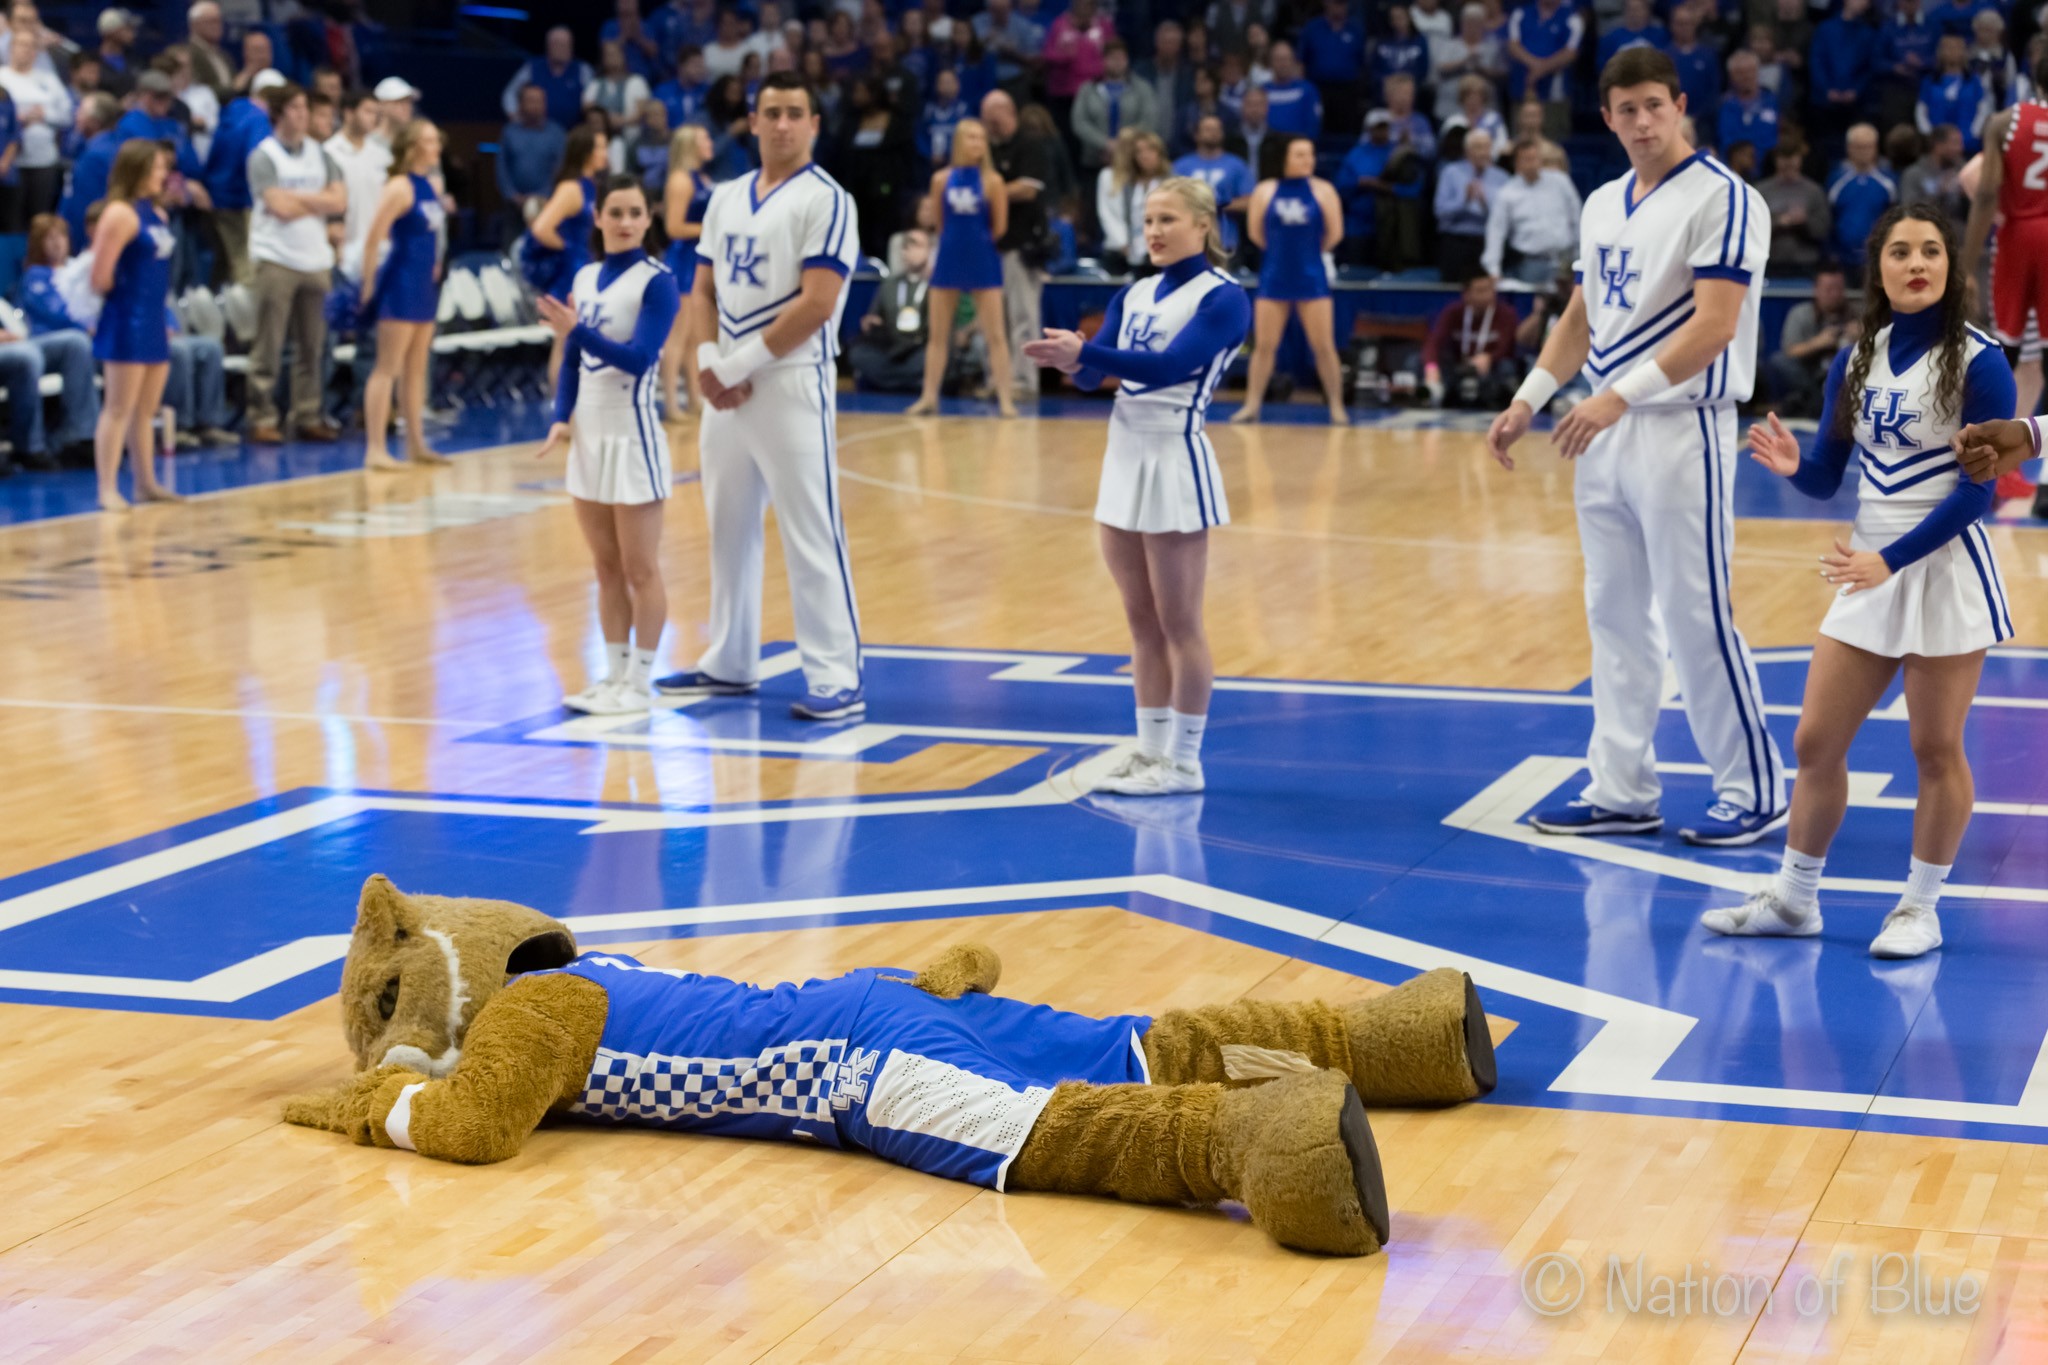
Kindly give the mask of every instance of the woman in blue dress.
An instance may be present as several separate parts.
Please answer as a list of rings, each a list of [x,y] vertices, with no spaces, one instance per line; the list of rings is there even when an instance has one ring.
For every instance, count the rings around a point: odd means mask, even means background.
[[[609,150],[606,132],[586,122],[569,132],[551,195],[531,221],[521,263],[527,278],[542,295],[565,301],[578,271],[589,261],[596,208],[596,178],[607,174]],[[559,375],[560,344],[550,354],[549,374]]]
[[[704,169],[714,153],[711,135],[703,126],[692,125],[677,129],[670,142],[667,180],[663,192],[664,223],[669,241],[665,259],[685,300],[692,291],[698,261],[697,246],[702,234],[702,220],[716,184]],[[685,411],[696,411],[699,403],[696,368],[682,364],[685,356],[694,356],[696,347],[691,332],[692,309],[686,303],[679,311],[660,361],[660,383],[666,412],[671,421]],[[688,386],[686,409],[678,381]]]
[[[366,469],[406,468],[389,454],[387,439],[394,385],[401,389],[408,459],[415,466],[447,464],[447,459],[427,447],[423,420],[432,344],[438,311],[437,244],[446,214],[428,176],[439,164],[443,141],[436,125],[416,118],[400,129],[393,143],[390,173],[364,241],[363,277],[370,285],[364,314],[376,318],[376,365],[365,386]]]
[[[1311,348],[1333,425],[1349,425],[1342,394],[1341,369],[1334,340],[1330,281],[1324,257],[1343,237],[1342,205],[1333,184],[1315,175],[1315,142],[1299,136],[1288,141],[1281,179],[1262,181],[1253,191],[1247,214],[1248,234],[1263,252],[1254,314],[1254,342],[1244,403],[1230,421],[1234,423],[1257,422],[1274,366],[1276,353],[1291,317],[1298,317]]]
[[[906,411],[908,415],[934,415],[952,347],[952,335],[960,294],[969,293],[988,354],[991,385],[1003,417],[1017,416],[1010,389],[1011,367],[1003,305],[1002,264],[996,245],[1007,230],[1008,211],[1006,186],[994,167],[986,130],[978,119],[963,119],[954,130],[950,166],[933,173],[930,188],[935,220],[941,225],[929,291],[929,332],[922,397]]]
[[[176,238],[156,205],[170,171],[171,153],[165,145],[149,139],[130,139],[121,145],[109,175],[106,204],[96,225],[91,285],[105,299],[94,337],[94,357],[103,364],[104,401],[94,438],[100,504],[105,511],[123,510],[129,505],[117,489],[123,445],[131,451],[136,496],[149,501],[179,501],[155,476],[153,426],[168,373],[169,343],[166,309]]]

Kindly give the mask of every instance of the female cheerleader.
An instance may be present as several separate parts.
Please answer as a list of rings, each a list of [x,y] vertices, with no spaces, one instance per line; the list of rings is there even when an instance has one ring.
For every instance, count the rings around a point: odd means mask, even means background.
[[[669,241],[666,261],[683,296],[690,294],[697,266],[697,247],[714,183],[703,169],[714,153],[709,131],[695,124],[677,129],[670,142],[667,179],[664,188],[664,224]],[[700,402],[695,367],[682,364],[685,356],[693,356],[695,348],[689,334],[692,309],[685,307],[679,311],[674,331],[661,355],[660,380],[665,407],[671,421],[685,410],[678,387],[679,375],[687,386],[689,411],[696,411]]]
[[[596,178],[608,173],[608,140],[605,131],[586,122],[568,133],[552,193],[531,222],[522,263],[528,279],[540,293],[560,301],[567,299],[573,282],[588,259],[596,204]],[[550,372],[557,372],[561,357],[559,338],[549,359]]]
[[[1253,191],[1247,214],[1248,235],[1263,250],[1255,312],[1254,349],[1250,362],[1245,404],[1229,419],[1234,423],[1257,422],[1290,314],[1297,315],[1313,353],[1332,425],[1349,425],[1342,394],[1341,369],[1333,337],[1333,305],[1324,255],[1342,239],[1343,219],[1340,201],[1332,184],[1314,175],[1315,143],[1307,137],[1290,138],[1283,162],[1284,179],[1262,181]]]
[[[408,458],[413,465],[442,465],[450,461],[427,447],[424,426],[425,399],[438,304],[437,242],[445,221],[445,211],[427,176],[439,162],[443,140],[435,124],[416,118],[400,129],[393,143],[390,176],[380,198],[364,243],[363,278],[371,282],[365,316],[376,318],[376,365],[365,387],[366,469],[394,469],[406,467],[391,457],[387,443],[393,387],[401,382]]]
[[[1817,898],[1826,852],[1844,817],[1848,791],[1847,753],[1855,733],[1901,669],[1919,786],[1906,891],[1869,948],[1879,958],[1914,958],[1942,944],[1936,904],[1973,810],[1974,787],[1962,737],[1987,647],[2012,635],[2011,618],[1990,542],[1977,522],[1991,506],[1992,484],[1965,478],[1950,447],[1963,425],[2007,417],[2017,399],[2014,377],[1999,346],[1967,324],[1968,302],[1952,224],[1932,205],[1894,206],[1875,226],[1868,244],[1862,338],[1837,357],[1828,376],[1819,438],[1806,456],[1774,414],[1750,436],[1753,457],[1812,497],[1828,498],[1838,489],[1852,449],[1862,456],[1859,508],[1850,542],[1821,557],[1823,578],[1839,587],[1814,647],[1795,743],[1798,763],[1783,862],[1775,881],[1738,906],[1705,911],[1701,923],[1721,934],[1809,936],[1823,927]]]
[[[1098,785],[1098,790],[1136,796],[1199,792],[1204,784],[1199,758],[1214,671],[1202,621],[1208,528],[1228,523],[1228,509],[1215,452],[1203,428],[1210,397],[1246,335],[1252,309],[1243,289],[1218,267],[1225,261],[1213,191],[1198,178],[1174,177],[1160,183],[1144,204],[1143,232],[1156,274],[1126,287],[1112,299],[1099,335],[1114,342],[1086,341],[1076,332],[1053,329],[1023,348],[1030,359],[1073,375],[1081,388],[1098,387],[1106,375],[1121,381],[1114,402],[1096,512],[1105,559],[1119,590],[1133,638],[1133,677],[1137,706],[1138,748]]]
[[[170,267],[177,240],[154,203],[165,187],[172,154],[162,142],[133,138],[121,144],[110,172],[106,202],[95,228],[91,285],[105,300],[94,335],[94,357],[103,363],[104,398],[94,440],[100,504],[104,510],[121,510],[128,505],[118,491],[117,481],[123,445],[130,450],[137,496],[150,501],[180,500],[157,480],[154,465],[153,426],[167,377],[169,357],[167,306]]]
[[[572,709],[594,714],[625,714],[650,710],[650,676],[667,612],[659,559],[664,507],[671,485],[670,451],[654,402],[659,357],[680,306],[680,294],[670,271],[643,248],[652,222],[648,193],[637,177],[610,176],[594,200],[603,258],[578,270],[568,303],[544,296],[539,309],[564,352],[552,427],[540,455],[568,448],[567,486],[597,570],[600,621],[608,653],[608,674],[563,702]]]
[[[953,132],[951,166],[932,174],[929,198],[941,230],[929,291],[929,333],[922,395],[906,415],[934,415],[951,351],[952,333],[960,292],[972,293],[976,321],[988,350],[990,382],[1004,418],[1018,415],[1011,393],[1011,365],[1003,305],[1001,260],[995,244],[1007,231],[1008,209],[1005,183],[995,170],[985,127],[978,119],[962,119]]]

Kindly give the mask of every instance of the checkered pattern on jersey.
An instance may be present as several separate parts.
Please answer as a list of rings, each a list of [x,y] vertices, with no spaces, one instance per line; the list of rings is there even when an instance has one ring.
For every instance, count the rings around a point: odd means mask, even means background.
[[[767,1049],[754,1057],[716,1058],[624,1053],[600,1048],[574,1112],[591,1117],[643,1124],[689,1124],[722,1115],[771,1115],[795,1122],[830,1123],[833,1085],[845,1039],[801,1040]]]

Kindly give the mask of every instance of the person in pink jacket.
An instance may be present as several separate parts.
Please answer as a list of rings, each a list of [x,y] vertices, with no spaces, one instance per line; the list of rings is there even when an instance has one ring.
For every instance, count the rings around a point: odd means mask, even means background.
[[[1105,46],[1117,36],[1112,19],[1098,9],[1096,0],[1074,0],[1067,11],[1056,18],[1049,27],[1044,56],[1046,94],[1058,105],[1054,113],[1061,114],[1084,85],[1103,76]]]

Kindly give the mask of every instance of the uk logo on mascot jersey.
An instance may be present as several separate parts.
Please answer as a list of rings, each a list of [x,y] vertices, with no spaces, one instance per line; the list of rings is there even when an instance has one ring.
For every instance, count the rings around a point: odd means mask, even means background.
[[[1205,747],[1206,793],[1157,801],[1090,795],[1092,777],[1122,757],[1132,701],[1121,657],[878,647],[867,650],[870,717],[823,728],[785,719],[802,685],[793,650],[774,649],[761,697],[711,699],[648,717],[532,716],[463,736],[477,746],[632,748],[662,756],[668,805],[596,805],[506,790],[441,793],[309,788],[0,882],[0,1000],[269,1019],[333,994],[363,877],[380,870],[404,887],[518,901],[563,919],[587,948],[654,938],[1108,907],[1385,982],[1444,965],[1469,972],[1496,1018],[1510,1021],[1491,1101],[2048,1141],[2048,950],[2037,928],[2047,897],[2048,650],[1993,650],[1968,732],[1978,806],[1944,900],[1944,948],[1916,962],[1874,962],[1864,948],[1902,889],[1911,835],[1914,767],[1900,698],[1883,700],[1851,750],[1850,808],[1822,884],[1828,931],[1817,941],[1720,939],[1697,926],[1700,910],[1737,901],[1776,868],[1780,844],[1699,851],[1671,836],[1561,841],[1532,832],[1524,815],[1581,789],[1590,694],[1259,679],[1219,680]],[[720,756],[750,755],[913,774],[964,745],[993,756],[957,791],[905,779],[894,794],[717,802],[710,772]],[[1674,699],[1656,739],[1672,828],[1712,797]],[[1809,653],[1759,651],[1769,722],[1788,749]]]

